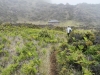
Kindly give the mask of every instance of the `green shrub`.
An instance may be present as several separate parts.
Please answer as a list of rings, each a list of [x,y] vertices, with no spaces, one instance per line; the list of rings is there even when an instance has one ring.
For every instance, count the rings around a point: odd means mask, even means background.
[[[91,41],[93,42],[95,40],[95,36],[94,33],[90,32],[86,32],[88,33],[85,33],[85,37]]]
[[[89,40],[87,41],[86,42],[87,47],[88,46],[92,46],[93,44],[93,42]]]
[[[85,54],[89,54],[88,55],[90,54],[93,55],[97,55],[97,52],[99,52],[100,46],[98,45],[91,45],[93,46],[89,46],[85,53]]]
[[[66,49],[64,48],[68,48],[68,44],[65,42],[63,42],[60,46],[61,49],[64,50]]]
[[[6,68],[2,70],[2,75],[11,75],[16,71],[18,64],[18,63],[14,64],[11,64]]]
[[[38,71],[38,66],[40,65],[37,65],[41,63],[40,62],[39,60],[32,60],[28,63],[27,64],[23,64],[21,70],[24,75],[36,75],[36,74]]]
[[[86,75],[93,75],[91,71],[88,69],[83,67],[83,74]]]
[[[99,62],[100,62],[100,54],[96,54],[98,55],[95,55],[94,59]]]
[[[37,57],[38,57],[38,53],[37,53],[35,45],[34,46],[33,42],[27,42],[23,48],[22,49],[18,48],[17,49],[18,61],[20,61],[32,58]]]
[[[51,37],[50,33],[46,30],[42,30],[42,32],[41,30],[38,36],[39,37],[47,38],[51,38]]]

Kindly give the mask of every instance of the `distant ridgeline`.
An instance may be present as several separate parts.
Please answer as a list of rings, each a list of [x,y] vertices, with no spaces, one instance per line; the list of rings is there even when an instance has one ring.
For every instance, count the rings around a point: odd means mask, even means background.
[[[100,23],[99,19],[100,21],[100,4],[88,4],[84,3],[75,5],[71,5],[67,4],[66,5],[60,4],[50,4],[52,3],[43,2],[44,1],[46,0],[42,0],[42,2],[40,0],[27,0],[29,1],[25,0],[0,0],[0,21],[5,22],[17,23],[20,22],[20,23],[25,22],[25,23],[30,22],[30,23],[34,21],[41,21],[48,22],[48,20],[53,19],[59,20],[61,22],[65,22],[70,20],[72,21],[79,22],[83,25],[87,25],[89,26],[94,25],[94,26],[98,25],[98,27]]]

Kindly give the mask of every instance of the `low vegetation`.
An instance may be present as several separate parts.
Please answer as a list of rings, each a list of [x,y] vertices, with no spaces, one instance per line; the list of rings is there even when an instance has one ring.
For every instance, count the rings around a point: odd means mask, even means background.
[[[16,26],[9,24],[3,24],[5,25],[0,25],[0,75],[39,75],[37,74],[44,75],[94,75],[92,74],[98,75],[100,74],[99,70],[100,70],[100,47],[100,43],[98,42],[94,42],[97,40],[97,36],[99,36],[100,36],[99,34],[97,35],[95,34],[98,33],[100,33],[99,32],[88,30],[79,30],[77,29],[73,30],[69,37],[67,35],[65,31],[63,30],[59,30],[59,27],[55,29],[51,29],[47,27],[46,28],[30,27],[22,25],[20,26]]]

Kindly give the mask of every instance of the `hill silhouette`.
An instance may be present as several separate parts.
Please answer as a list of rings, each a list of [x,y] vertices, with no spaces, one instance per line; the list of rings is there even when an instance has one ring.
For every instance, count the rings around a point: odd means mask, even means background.
[[[56,19],[62,22],[65,22],[70,20],[73,21],[80,22],[82,26],[83,25],[99,25],[100,23],[100,4],[89,4],[83,3],[75,5],[65,4],[67,5],[61,4],[52,4],[48,2],[47,2],[44,0],[40,1],[42,0],[27,0],[29,1],[25,0],[0,0],[0,21],[5,22],[10,22],[15,23],[20,21],[21,22],[26,22],[31,21],[29,22],[36,21],[46,21],[46,22],[51,19]]]

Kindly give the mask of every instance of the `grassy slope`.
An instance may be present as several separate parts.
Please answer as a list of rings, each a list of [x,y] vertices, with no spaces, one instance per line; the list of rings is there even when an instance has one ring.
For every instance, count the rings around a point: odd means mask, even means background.
[[[35,70],[29,75],[33,75],[33,73],[41,72],[39,73],[47,75],[51,74],[50,73],[50,59],[49,61],[50,55],[52,44],[52,42],[55,42],[54,45],[58,40],[55,39],[62,39],[65,37],[60,38],[56,36],[59,36],[65,34],[64,32],[52,30],[48,30],[48,32],[49,32],[52,38],[45,40],[40,37],[39,38],[39,33],[45,30],[46,30],[48,29],[37,29],[24,27],[8,26],[0,26],[1,30],[0,31],[0,44],[1,42],[0,47],[1,47],[0,54],[1,58],[0,56],[0,62],[1,60],[0,65],[1,65],[0,68],[0,74],[5,75],[9,75],[14,74],[12,75],[19,74],[24,75],[25,73],[27,74],[31,73],[29,72],[31,67],[29,68],[29,65],[32,66],[30,65],[32,64],[28,64],[32,61],[30,60],[34,61],[38,61],[36,62],[36,63],[34,67],[37,67],[36,69],[37,70],[32,69]],[[35,51],[33,50],[31,50],[32,47],[32,49],[36,48]],[[28,65],[27,67],[23,66],[25,65]],[[12,66],[14,66],[13,69],[12,68],[11,70]],[[35,56],[36,60],[34,58]],[[41,63],[42,64],[41,65],[39,64]],[[27,71],[25,70],[26,68],[27,70]],[[25,52],[23,51],[26,50]],[[32,53],[33,51],[33,54],[30,53]],[[40,63],[37,63],[38,62],[40,62]],[[39,66],[38,68],[37,66]],[[51,35],[52,34],[54,35]],[[25,53],[26,52],[28,53]],[[18,67],[20,68],[17,68]]]
[[[42,29],[38,29],[25,27],[24,26],[20,27],[5,25],[7,26],[0,26],[0,75],[35,75],[39,73],[39,74],[44,75],[52,75],[56,73],[50,73],[53,72],[51,69],[52,64],[57,63],[56,66],[57,71],[59,75],[77,75],[81,75],[81,73],[85,73],[85,75],[92,75],[91,72],[87,66],[89,66],[91,63],[96,62],[100,62],[95,59],[93,61],[89,61],[86,57],[88,54],[87,55],[84,53],[82,51],[84,45],[80,45],[81,44],[80,41],[81,41],[85,42],[88,46],[87,53],[90,53],[90,55],[95,55],[93,56],[99,55],[99,49],[94,46],[92,47],[91,38],[92,37],[88,38],[85,35],[88,33],[86,32],[92,32],[86,29],[84,33],[83,30],[78,31],[78,30],[73,31],[72,35],[71,33],[71,42],[70,39],[66,36],[66,32],[54,30],[49,30],[46,28]],[[76,63],[82,66],[82,72],[74,69],[70,66],[74,63]],[[50,58],[50,57],[53,51],[56,56],[57,61],[55,63],[55,61],[51,63]],[[76,34],[85,36],[85,37],[82,41],[78,37],[78,42],[73,35],[78,35]],[[78,47],[80,48],[75,47],[74,44],[78,45],[76,44],[79,43]],[[94,48],[95,50],[96,51],[91,50],[90,48]],[[96,53],[96,54],[94,53],[95,51]],[[92,33],[91,35],[93,36]]]

